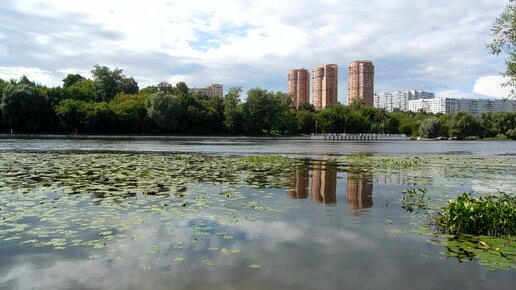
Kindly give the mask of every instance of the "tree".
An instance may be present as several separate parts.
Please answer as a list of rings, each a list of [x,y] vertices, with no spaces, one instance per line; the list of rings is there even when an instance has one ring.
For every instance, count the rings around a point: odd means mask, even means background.
[[[174,91],[177,95],[181,96],[182,95],[188,95],[189,91],[189,89],[185,82],[177,82]]]
[[[63,82],[63,88],[67,88],[84,79],[80,74],[69,74],[62,80]]]
[[[116,94],[120,92],[129,93],[138,93],[138,86],[136,81],[132,77],[126,78],[123,74],[123,70],[116,68],[112,70],[108,67],[104,66],[95,65],[93,70],[91,71],[93,75],[94,81],[94,88],[95,98],[97,102],[103,101],[109,102]]]
[[[95,101],[96,97],[95,92],[95,83],[89,79],[83,78],[69,86],[63,88],[63,95],[64,99],[69,99],[80,100],[88,102],[91,101]]]
[[[93,70],[91,71],[94,79],[94,89],[95,97],[96,101],[108,101],[112,99],[119,91],[119,85],[124,77],[123,77],[121,69],[116,68],[112,70],[108,67],[104,66],[95,65]]]
[[[309,134],[315,132],[315,114],[312,112],[304,110],[299,110],[298,109],[297,114],[298,132],[301,133],[305,134]]]
[[[240,101],[240,96],[242,91],[242,87],[231,87],[227,93],[223,102],[224,114],[224,119],[223,123],[228,132],[233,134],[242,132],[243,128],[242,124],[243,122],[242,105]]]
[[[8,127],[13,130],[30,131],[36,131],[44,128],[47,123],[45,119],[48,115],[49,110],[48,105],[44,97],[37,93],[35,86],[24,84],[13,85],[9,84],[3,89],[3,97],[0,106],[4,120]]]
[[[62,125],[68,129],[72,129],[76,134],[80,130],[82,130],[81,123],[85,118],[84,114],[84,110],[85,102],[80,100],[70,99],[65,99],[60,102],[54,109],[57,116],[62,123]]]
[[[111,110],[106,102],[97,103],[89,102],[88,103],[84,102],[81,110],[83,115],[83,119],[81,120],[81,124],[86,132],[97,133],[109,133],[113,132],[114,125],[116,118],[115,113]]]
[[[515,91],[516,85],[516,4],[514,0],[510,0],[504,11],[496,20],[491,30],[493,38],[492,42],[487,44],[490,53],[497,56],[501,54],[507,55],[506,61],[506,71],[502,73],[508,79],[505,85],[511,88],[511,95],[515,97],[516,93]]]
[[[431,117],[422,121],[419,127],[419,134],[421,137],[428,138],[434,138],[438,136],[440,132],[441,125],[438,118],[436,117]]]
[[[288,94],[278,92],[274,93],[260,88],[255,88],[248,91],[246,101],[243,106],[244,127],[247,134],[255,135],[269,132],[270,133],[275,130],[280,130],[282,113],[290,109],[291,99]]]
[[[460,111],[462,112],[457,112],[452,115],[450,119],[449,126],[449,134],[456,137],[463,138],[474,136],[478,136],[480,132],[479,127],[480,127],[477,121],[473,116],[466,112]]]
[[[120,81],[119,88],[119,92],[121,92],[127,94],[137,94],[139,90],[138,84],[133,77],[125,77]]]
[[[162,92],[158,92],[151,95],[148,100],[146,105],[148,117],[154,120],[157,125],[162,128],[167,130],[168,133],[176,129],[178,125],[178,120],[182,117],[183,109],[180,100],[175,96],[170,95]]]
[[[126,133],[136,133],[143,132],[148,119],[147,116],[147,110],[145,104],[148,98],[146,94],[140,94],[134,95],[121,93],[116,95],[114,99],[110,101],[109,106],[114,113],[115,113],[118,125],[117,130]]]
[[[171,84],[167,82],[160,82],[157,86],[157,90],[158,90],[165,93],[170,94],[174,94],[175,90],[175,87]]]

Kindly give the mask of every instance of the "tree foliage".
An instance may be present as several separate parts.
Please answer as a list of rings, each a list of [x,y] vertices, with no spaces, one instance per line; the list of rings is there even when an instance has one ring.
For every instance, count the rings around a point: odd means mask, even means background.
[[[93,79],[84,78],[78,74],[70,74],[63,78],[63,87],[48,87],[37,84],[25,77],[7,82],[0,80],[0,111],[1,115],[0,132],[8,132],[12,127],[15,131],[38,132],[82,133],[157,134],[169,133],[182,134],[238,134],[242,135],[309,134],[316,132],[321,133],[403,133],[413,136],[454,136],[462,138],[477,136],[481,138],[516,138],[516,112],[498,113],[485,113],[475,116],[462,111],[453,115],[435,115],[422,112],[397,112],[389,113],[384,110],[368,107],[358,101],[348,106],[337,104],[318,111],[308,104],[296,109],[292,108],[290,98],[286,93],[269,91],[259,88],[249,90],[246,97],[240,87],[230,88],[225,98],[211,97],[190,93],[186,83],[181,82],[174,85],[164,82],[139,90],[134,78],[123,75],[121,69],[95,66]],[[107,90],[105,84],[116,84]]]
[[[84,79],[80,74],[69,74],[62,80],[63,82],[63,88],[67,88]]]
[[[128,78],[123,75],[123,70],[116,68],[111,70],[109,67],[103,66],[95,65],[93,70],[91,71],[93,76],[94,86],[94,90],[95,98],[97,102],[103,101],[107,102],[111,100],[117,93],[124,93],[133,94],[138,92],[138,85],[136,81],[131,77]]]
[[[507,79],[505,85],[511,88],[511,94],[514,98],[516,94],[515,90],[516,86],[516,3],[514,0],[510,0],[504,11],[496,20],[491,29],[493,39],[492,42],[487,44],[490,53],[497,56],[501,54],[506,55],[506,69],[503,74]]]
[[[147,111],[148,117],[152,119],[158,126],[164,129],[169,133],[173,130],[177,129],[179,123],[179,119],[182,117],[183,109],[181,106],[181,102],[178,97],[168,94],[162,92],[158,92],[151,95],[148,100],[146,104]]]
[[[439,136],[440,134],[441,125],[438,117],[431,117],[422,121],[419,127],[419,136],[426,138],[434,138]]]
[[[33,85],[23,84],[10,84],[4,87],[2,101],[0,106],[5,124],[12,130],[19,131],[31,132],[46,129],[46,125],[45,118],[47,117],[49,109],[45,98],[39,94]]]
[[[224,112],[224,125],[227,131],[232,134],[241,133],[243,130],[243,111],[240,96],[242,92],[242,87],[234,87],[229,89],[228,93],[225,97],[223,102]]]

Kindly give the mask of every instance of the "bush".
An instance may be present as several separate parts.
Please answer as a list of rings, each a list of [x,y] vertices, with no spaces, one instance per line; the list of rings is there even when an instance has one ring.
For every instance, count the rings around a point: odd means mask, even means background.
[[[507,138],[509,138],[515,140],[516,140],[516,129],[510,129],[512,130],[508,130],[506,134]]]
[[[440,231],[456,235],[464,234],[498,236],[514,235],[516,232],[516,197],[503,193],[499,196],[495,195],[490,195],[473,198],[470,194],[464,193],[455,200],[451,201],[443,208],[441,213],[436,217],[436,226]]]

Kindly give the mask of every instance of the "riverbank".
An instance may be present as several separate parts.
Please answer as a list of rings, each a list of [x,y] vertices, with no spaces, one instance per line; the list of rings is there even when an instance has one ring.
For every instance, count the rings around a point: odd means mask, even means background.
[[[310,140],[310,135],[282,136],[203,136],[181,135],[116,135],[74,134],[0,134],[0,139],[27,139],[72,140],[155,140],[159,141],[166,140],[201,140],[205,139],[216,140]]]
[[[410,141],[410,137],[398,135],[380,134],[321,134],[286,136],[204,136],[179,135],[107,135],[85,134],[0,134],[0,139],[6,140],[9,139],[34,139],[57,140],[124,140],[122,141],[131,140],[151,140],[161,141],[176,140],[180,141],[185,140],[236,140],[277,140],[300,141],[333,141],[340,142],[344,141],[348,142],[357,141],[367,142],[386,141]]]

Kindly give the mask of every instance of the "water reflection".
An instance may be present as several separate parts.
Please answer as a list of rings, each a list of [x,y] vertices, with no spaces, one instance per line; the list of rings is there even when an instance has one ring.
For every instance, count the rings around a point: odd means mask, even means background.
[[[289,199],[305,199],[308,197],[308,193],[309,177],[308,179],[309,172],[307,168],[296,168],[292,176],[289,181],[291,187],[288,191],[288,195]]]
[[[348,172],[347,183],[347,189],[348,205],[350,209],[356,209],[371,208],[373,204],[373,174],[370,172]]]
[[[373,176],[372,172],[347,172],[347,183],[344,185],[337,184],[338,176],[337,166],[331,162],[325,161],[314,161],[310,169],[305,167],[296,168],[289,180],[289,189],[287,192],[289,199],[307,199],[310,193],[313,202],[328,205],[337,204],[337,189],[341,187],[346,187],[348,205],[350,209],[356,209],[371,208],[373,204],[372,195],[373,197]]]
[[[337,204],[337,197],[336,193],[337,185],[337,171],[334,166],[327,162],[323,161],[318,161],[313,165],[312,174],[311,185],[311,189],[312,201],[317,203],[328,204]]]

